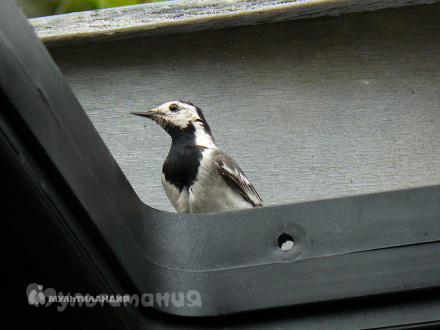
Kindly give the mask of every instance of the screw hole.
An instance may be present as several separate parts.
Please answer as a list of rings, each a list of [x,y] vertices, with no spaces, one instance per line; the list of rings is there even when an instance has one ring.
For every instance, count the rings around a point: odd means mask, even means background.
[[[293,237],[289,234],[285,233],[283,233],[277,237],[277,245],[282,251],[286,252],[292,249],[294,245],[294,241]]]

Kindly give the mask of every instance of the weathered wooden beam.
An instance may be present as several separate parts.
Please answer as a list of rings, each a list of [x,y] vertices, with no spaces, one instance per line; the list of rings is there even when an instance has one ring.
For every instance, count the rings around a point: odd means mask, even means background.
[[[110,40],[163,34],[191,32],[200,30],[266,23],[323,16],[336,16],[346,13],[361,12],[403,6],[438,2],[438,0],[367,0],[298,0],[290,1],[268,0],[264,1],[258,0],[245,1],[241,0],[223,1],[207,0],[209,1],[171,1],[130,6],[30,19],[32,25],[40,38],[47,44],[53,46],[85,42],[91,38],[95,40]]]

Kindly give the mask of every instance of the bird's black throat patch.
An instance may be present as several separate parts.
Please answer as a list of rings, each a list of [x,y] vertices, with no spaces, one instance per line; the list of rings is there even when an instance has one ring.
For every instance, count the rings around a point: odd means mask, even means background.
[[[193,184],[197,176],[198,171],[202,158],[202,152],[204,148],[195,145],[195,128],[191,125],[184,129],[173,130],[173,134],[170,134],[172,138],[172,144],[167,157],[163,165],[162,170],[166,181],[172,184],[178,188],[180,192]]]

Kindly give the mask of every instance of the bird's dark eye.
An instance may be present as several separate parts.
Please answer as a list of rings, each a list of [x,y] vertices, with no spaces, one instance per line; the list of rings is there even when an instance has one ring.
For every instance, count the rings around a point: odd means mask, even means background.
[[[171,104],[169,107],[169,108],[171,111],[175,111],[179,110],[179,106],[176,104]]]

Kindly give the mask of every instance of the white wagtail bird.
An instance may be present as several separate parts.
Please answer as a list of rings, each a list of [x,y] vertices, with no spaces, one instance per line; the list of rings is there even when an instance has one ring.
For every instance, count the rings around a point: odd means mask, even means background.
[[[171,136],[172,142],[168,155],[162,167],[162,183],[165,191],[174,208],[180,213],[204,213],[245,209],[263,205],[263,202],[253,186],[233,159],[217,147],[209,126],[200,108],[188,102],[174,101],[165,103],[150,111],[132,114],[149,118],[153,120],[159,125]]]

